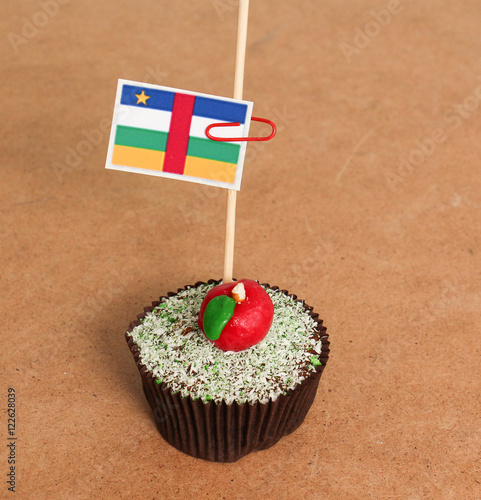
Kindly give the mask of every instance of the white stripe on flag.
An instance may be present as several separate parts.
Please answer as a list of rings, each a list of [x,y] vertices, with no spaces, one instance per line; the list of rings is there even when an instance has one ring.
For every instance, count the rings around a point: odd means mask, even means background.
[[[172,112],[165,111],[133,106],[119,105],[118,110],[118,117],[117,124],[132,127],[167,132],[169,131]],[[193,116],[190,131],[190,136],[203,138],[207,138],[205,131],[208,126],[215,123],[228,123],[215,119]],[[215,128],[211,131],[212,135],[223,138],[236,137],[243,137],[245,124],[238,126],[221,127]]]
[[[205,131],[208,126],[215,123],[227,123],[216,119],[211,119],[197,116],[193,116],[190,131],[190,136],[205,138],[207,138]],[[245,124],[239,126],[233,127],[219,127],[211,129],[211,134],[216,137],[226,138],[233,137],[242,137],[244,132]]]
[[[144,108],[124,105],[119,105],[118,107],[117,124],[120,125],[166,132],[169,132],[171,117],[172,113],[167,111]]]

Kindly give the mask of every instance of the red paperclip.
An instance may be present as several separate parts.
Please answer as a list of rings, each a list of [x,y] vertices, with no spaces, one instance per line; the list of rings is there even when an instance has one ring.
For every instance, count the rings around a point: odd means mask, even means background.
[[[275,124],[271,121],[267,119],[255,117],[252,117],[251,120],[254,121],[266,123],[272,127],[272,131],[270,135],[265,137],[251,137],[229,138],[223,138],[215,137],[210,134],[210,129],[217,127],[222,127],[239,126],[241,123],[216,123],[212,124],[207,127],[205,132],[208,138],[215,141],[231,142],[250,141],[267,141],[272,139],[276,134],[277,129]]]

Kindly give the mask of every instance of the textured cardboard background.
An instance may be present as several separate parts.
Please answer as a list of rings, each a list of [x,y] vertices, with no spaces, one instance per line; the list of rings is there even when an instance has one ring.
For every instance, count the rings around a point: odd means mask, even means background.
[[[17,492],[19,498],[354,498],[480,498],[480,268],[481,236],[480,221],[481,5],[478,1],[334,1],[251,2],[244,98],[255,102],[253,114],[276,120],[280,133],[272,143],[249,145],[238,206],[235,275],[271,282],[303,297],[322,315],[331,337],[332,354],[313,406],[303,426],[274,447],[228,465],[201,462],[177,452],[158,435],[123,335],[131,319],[158,296],[184,285],[222,275],[226,191],[103,169],[118,77],[232,96],[236,22],[234,0],[172,2],[164,0],[47,2],[3,0],[0,22],[0,49],[2,93],[0,196],[2,340],[2,409],[10,386],[17,390]],[[373,13],[389,7],[396,12],[377,25]],[[0,456],[1,477],[6,478],[6,450]],[[413,153],[421,142],[431,149],[427,154]],[[2,411],[0,436],[6,436],[6,417]],[[82,156],[68,158],[73,148]]]

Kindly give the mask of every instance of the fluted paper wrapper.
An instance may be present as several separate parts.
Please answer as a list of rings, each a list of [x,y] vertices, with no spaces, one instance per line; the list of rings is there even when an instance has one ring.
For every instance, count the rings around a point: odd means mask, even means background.
[[[153,412],[153,416],[159,431],[166,441],[176,448],[194,457],[217,462],[234,462],[251,452],[266,449],[278,442],[282,437],[295,431],[303,422],[314,400],[320,378],[328,359],[329,351],[329,343],[326,329],[312,307],[308,306],[302,301],[306,310],[317,323],[317,331],[322,343],[322,349],[318,357],[322,364],[316,367],[316,371],[290,391],[267,403],[239,404],[235,402],[231,404],[210,402],[205,403],[200,399],[194,400],[190,397],[182,397],[179,392],[175,393],[164,383],[158,384],[146,367],[142,364],[138,347],[129,334],[136,326],[140,325],[140,320],[163,300],[162,296],[159,301],[153,302],[152,306],[144,308],[144,313],[137,316],[137,320],[131,323],[126,338],[140,373],[144,392]],[[285,289],[281,291],[297,300],[296,295],[290,295]],[[219,284],[215,279],[207,283]],[[279,288],[262,284],[274,290]],[[168,297],[176,294],[169,291]],[[199,281],[196,286],[204,283]]]

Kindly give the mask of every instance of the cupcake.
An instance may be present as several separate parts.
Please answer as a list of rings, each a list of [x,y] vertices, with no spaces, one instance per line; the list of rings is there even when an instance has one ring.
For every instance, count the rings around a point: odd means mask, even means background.
[[[301,425],[314,399],[320,377],[328,359],[329,345],[326,329],[312,308],[284,290],[248,280],[221,285],[219,281],[209,280],[171,292],[145,309],[129,327],[126,338],[140,373],[144,390],[160,434],[177,449],[198,458],[219,462],[233,462],[251,452],[268,448]],[[251,306],[254,299],[262,306]]]

